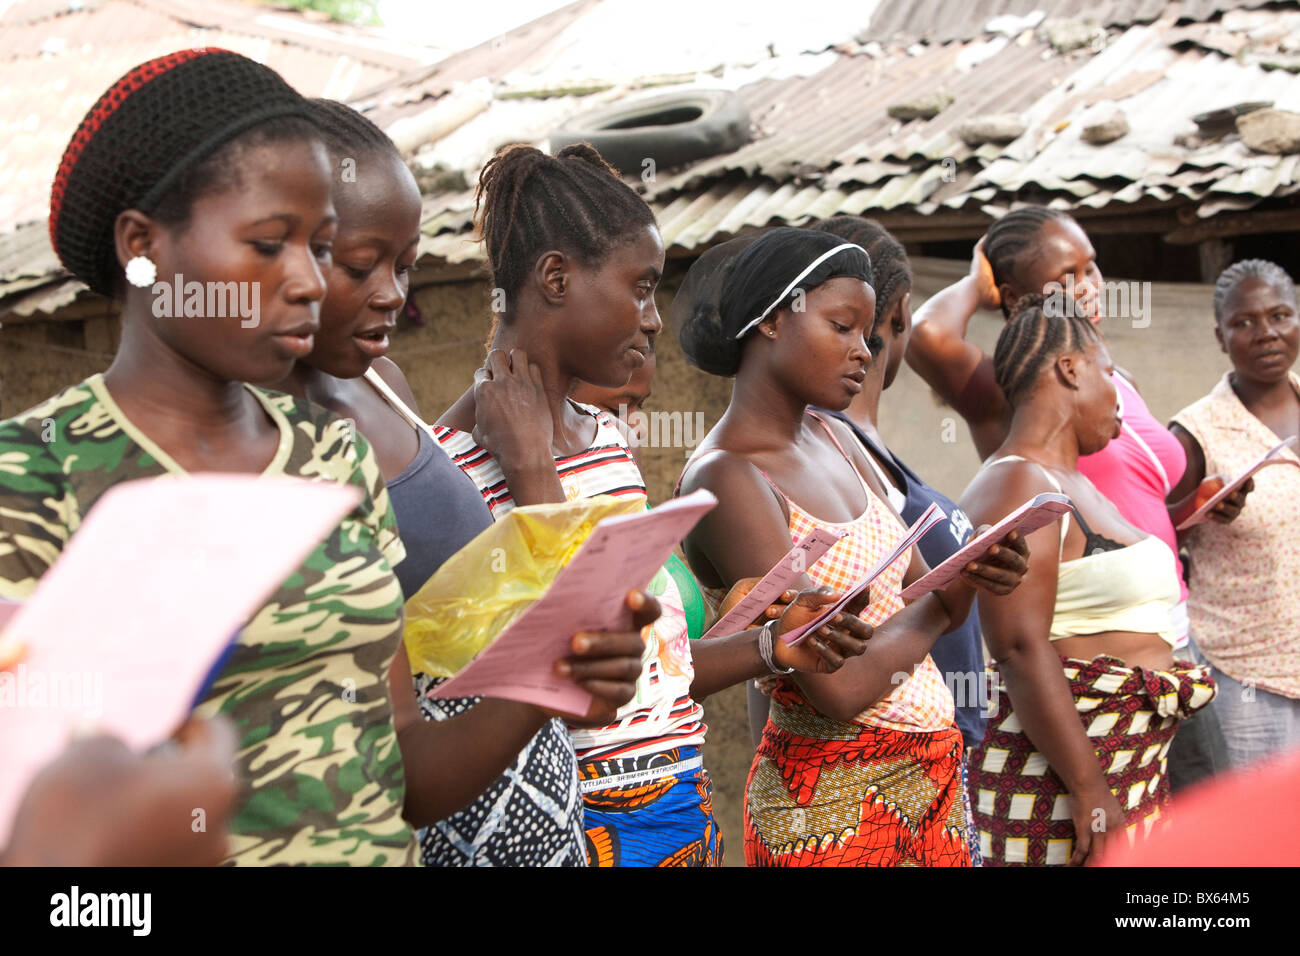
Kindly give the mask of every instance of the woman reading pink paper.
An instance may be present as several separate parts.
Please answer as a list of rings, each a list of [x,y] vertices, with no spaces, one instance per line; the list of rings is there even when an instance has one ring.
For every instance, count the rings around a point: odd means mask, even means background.
[[[1188,529],[1181,538],[1191,556],[1189,586],[1192,629],[1198,647],[1212,666],[1222,691],[1215,704],[1224,732],[1229,762],[1239,767],[1300,744],[1300,607],[1295,586],[1300,570],[1300,467],[1268,467],[1254,474],[1254,493],[1234,521],[1211,520]],[[1300,380],[1292,369],[1300,349],[1300,329],[1294,281],[1282,268],[1264,260],[1246,260],[1228,267],[1217,280],[1214,294],[1215,338],[1234,366],[1207,395],[1174,416],[1171,428],[1187,454],[1188,470],[1170,493],[1171,512],[1178,521],[1196,505],[1190,503],[1209,474],[1232,477],[1279,442],[1300,437]],[[1294,450],[1283,447],[1275,453],[1279,459],[1300,466]]]

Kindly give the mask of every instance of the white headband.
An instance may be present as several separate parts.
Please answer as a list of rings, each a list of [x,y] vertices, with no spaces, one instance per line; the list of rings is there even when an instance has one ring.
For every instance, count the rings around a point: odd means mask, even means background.
[[[815,259],[798,274],[760,315],[749,322],[735,335],[736,341],[740,339],[757,324],[764,320],[773,309],[804,279],[819,265],[834,255],[844,250],[856,249],[868,255],[861,247],[853,243],[843,243],[823,253]]]

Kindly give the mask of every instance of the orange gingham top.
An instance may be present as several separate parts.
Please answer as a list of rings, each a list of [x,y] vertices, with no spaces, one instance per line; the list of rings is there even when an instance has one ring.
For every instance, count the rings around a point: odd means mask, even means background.
[[[815,583],[842,593],[895,547],[907,531],[889,505],[871,491],[828,426],[820,417],[814,415],[858,476],[868,499],[867,509],[855,521],[844,523],[822,521],[802,509],[768,478],[774,489],[785,499],[789,512],[792,543],[800,540],[816,527],[849,532],[806,572]],[[935,732],[954,726],[954,701],[939,669],[928,654],[911,676],[901,682],[890,694],[856,716],[853,722],[907,732]],[[869,625],[878,626],[905,606],[901,597],[902,583],[912,555],[909,548],[871,584],[871,602],[860,615]],[[803,698],[795,682],[782,679],[783,689]]]

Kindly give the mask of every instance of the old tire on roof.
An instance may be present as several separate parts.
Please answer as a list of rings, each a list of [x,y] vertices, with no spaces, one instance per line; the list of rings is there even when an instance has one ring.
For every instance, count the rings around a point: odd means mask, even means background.
[[[702,158],[732,152],[751,140],[749,110],[733,92],[718,90],[698,90],[668,94],[593,110],[568,121],[550,135],[550,146],[553,153],[568,145],[585,141],[593,145],[610,164],[624,173],[639,174],[649,170],[679,166]],[[653,160],[653,167],[646,164],[646,159]]]

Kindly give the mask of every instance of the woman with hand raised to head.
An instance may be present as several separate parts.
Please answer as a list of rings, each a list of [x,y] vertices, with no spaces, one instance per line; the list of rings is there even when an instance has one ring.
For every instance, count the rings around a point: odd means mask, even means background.
[[[1134,298],[1108,295],[1091,241],[1079,223],[1063,211],[1027,204],[997,218],[975,248],[970,274],[927,300],[914,315],[914,330],[906,355],[909,365],[967,421],[978,456],[985,460],[1006,438],[1012,414],[1010,403],[997,384],[992,358],[965,338],[969,322],[979,309],[1000,309],[1003,318],[1009,320],[1022,296],[1043,295],[1049,315],[1087,319],[1101,332],[1106,322],[1124,320],[1127,316],[1105,316],[1105,309],[1112,300],[1134,304]],[[1118,368],[1114,377],[1121,418],[1120,434],[1097,452],[1080,457],[1078,468],[1117,508],[1130,525],[1160,538],[1174,553],[1177,582],[1182,597],[1173,610],[1177,655],[1186,661],[1199,661],[1190,632],[1184,569],[1178,557],[1178,541],[1165,499],[1185,473],[1186,459],[1182,446],[1150,411],[1128,373]],[[1171,764],[1175,787],[1186,787],[1224,766],[1223,741],[1212,707],[1190,721],[1175,747]],[[1230,495],[1215,508],[1218,520],[1231,521],[1244,505],[1247,489]]]
[[[664,249],[650,209],[589,146],[580,143],[550,156],[525,145],[502,148],[482,171],[478,193],[478,223],[503,311],[498,313],[487,361],[475,384],[439,420],[436,433],[444,448],[475,482],[495,517],[523,502],[560,501],[600,495],[624,496],[644,506],[647,492],[623,431],[609,414],[568,399],[578,380],[609,388],[623,387],[644,363],[661,325],[653,296],[664,266]],[[774,628],[787,630],[809,620],[828,595],[805,594],[768,626],[691,644],[682,595],[676,580],[662,569],[648,587],[665,611],[648,630],[637,697],[603,726],[571,725],[581,781],[588,857],[593,865],[718,865],[723,848],[711,807],[712,786],[699,754],[706,730],[699,701],[714,691],[781,666],[830,671],[864,648],[868,630],[855,620],[842,620],[796,648],[771,649]]]
[[[1170,613],[1180,600],[1173,552],[1160,538],[1135,528],[1077,467],[1080,457],[1100,451],[1120,433],[1110,355],[1092,323],[1084,317],[1048,315],[1041,296],[1024,296],[999,338],[993,361],[997,386],[1011,405],[1009,435],[969,485],[959,504],[975,522],[997,522],[1039,492],[1061,492],[1073,501],[1072,513],[1028,536],[1035,557],[1020,589],[1006,596],[981,596],[979,608],[984,635],[995,665],[997,707],[984,740],[971,756],[971,786],[985,865],[1055,865],[1088,863],[1122,827],[1154,826],[1169,798],[1166,756],[1178,724],[1214,698],[1208,667],[1176,663],[1171,652],[1178,634]]]
[[[313,348],[277,387],[338,413],[369,441],[386,484],[406,557],[394,566],[405,597],[413,596],[446,560],[492,523],[492,518],[473,483],[445,455],[422,420],[402,371],[385,355],[409,290],[410,274],[418,252],[421,200],[415,181],[390,138],[363,116],[342,103],[315,99],[309,104],[334,169],[333,198],[338,217],[332,260],[325,270],[326,289]],[[580,802],[570,796],[575,771],[571,744],[562,720],[531,705],[502,699],[434,699],[424,694],[436,681],[419,674],[414,683],[405,647],[398,648],[389,673],[395,723],[407,779],[405,817],[421,831],[422,858],[426,865],[580,865],[583,861]],[[640,666],[641,641],[635,633],[582,636],[585,648],[568,664],[572,677],[597,697],[588,718],[610,713],[631,696]],[[656,604],[637,597],[639,623],[652,621]]]
[[[198,471],[246,473],[343,483],[360,491],[360,503],[316,547],[245,625],[194,713],[229,716],[238,734],[237,769],[245,787],[235,808],[228,862],[253,865],[300,864],[405,865],[416,861],[415,837],[403,814],[408,789],[389,690],[390,665],[401,643],[403,595],[391,568],[404,557],[380,471],[367,440],[337,416],[307,401],[247,383],[278,383],[314,348],[336,227],[328,161],[309,104],[272,71],[238,54],[208,48],[182,51],[139,65],[115,83],[83,120],[65,153],[53,186],[50,227],[54,246],[66,268],[94,290],[122,302],[122,341],[111,367],[0,426],[0,597],[29,595],[104,491],[123,481],[179,476]],[[190,308],[191,284],[238,289],[235,299],[253,306],[248,316],[211,308],[211,293]],[[165,308],[183,281],[187,315]],[[414,799],[425,800],[422,776],[412,778]],[[619,635],[624,647],[640,648],[637,633]],[[176,839],[191,839],[188,817]]]
[[[842,411],[861,390],[872,355],[867,339],[876,316],[871,263],[862,248],[825,233],[779,227],[736,253],[740,240],[709,251],[694,264],[672,305],[686,357],[705,372],[736,377],[730,406],[682,473],[681,491],[709,488],[721,502],[686,538],[687,559],[703,585],[721,590],[744,578],[764,574],[815,527],[845,534],[807,573],[803,581],[843,591],[902,541],[906,530],[849,428],[810,410],[810,406]],[[904,607],[900,591],[928,570],[915,548],[901,556],[873,583],[863,619],[876,627],[866,652],[832,674],[785,675],[770,686],[771,708],[746,793],[746,860],[751,865],[970,865],[960,772],[962,740],[954,721],[953,698],[928,653],[935,640],[967,617],[976,587],[1003,594],[1017,586],[1029,555],[1020,536],[1008,536],[951,584]]]

